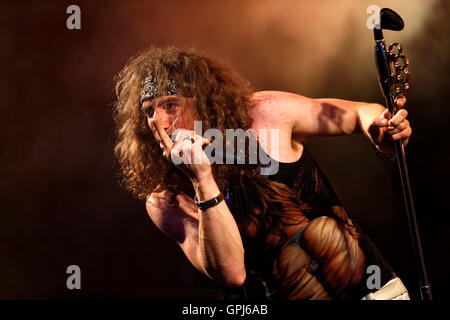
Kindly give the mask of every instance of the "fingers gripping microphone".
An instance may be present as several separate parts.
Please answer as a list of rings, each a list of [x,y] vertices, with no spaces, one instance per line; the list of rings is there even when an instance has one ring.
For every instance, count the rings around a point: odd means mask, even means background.
[[[222,150],[212,149],[210,154],[206,153],[211,163],[215,162],[215,160],[220,159],[221,159],[223,164],[243,164],[238,162],[238,157],[233,153],[222,152],[224,151]],[[173,143],[174,142],[176,138],[175,135],[171,135],[170,137]],[[202,147],[203,151],[209,145],[203,145]]]

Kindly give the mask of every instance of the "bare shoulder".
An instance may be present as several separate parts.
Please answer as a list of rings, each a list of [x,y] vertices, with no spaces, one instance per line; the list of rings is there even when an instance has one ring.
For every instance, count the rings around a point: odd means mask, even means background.
[[[197,209],[193,200],[185,194],[179,194],[175,196],[174,194],[167,191],[163,191],[161,192],[155,192],[147,196],[146,205],[147,212],[150,218],[157,227],[165,234],[182,246],[186,243],[187,238],[194,234],[198,228],[198,216]]]
[[[193,199],[186,195],[187,194],[181,193],[176,195],[168,190],[164,190],[160,192],[154,192],[150,194],[146,197],[146,208],[148,213],[152,219],[156,218],[159,216],[163,217],[163,216],[167,217],[176,213],[188,214],[190,216],[197,218],[197,208]]]
[[[266,120],[270,119],[274,121],[286,121],[290,122],[300,109],[310,107],[314,100],[310,98],[297,94],[288,92],[278,91],[259,91],[254,93],[253,97],[254,107],[250,110],[250,115],[255,118],[262,117]]]
[[[153,192],[146,197],[146,207],[149,214],[156,213],[154,212],[160,210],[163,211],[171,209],[172,209],[178,206],[176,203],[175,199],[176,199],[174,194],[167,190],[163,190],[165,191],[157,192]]]
[[[312,99],[308,97],[294,93],[281,91],[270,91],[258,91],[253,94],[253,101],[255,102],[255,106],[261,105],[268,106],[272,105],[275,106],[281,104],[289,104],[296,103],[294,104],[303,103],[310,103]]]

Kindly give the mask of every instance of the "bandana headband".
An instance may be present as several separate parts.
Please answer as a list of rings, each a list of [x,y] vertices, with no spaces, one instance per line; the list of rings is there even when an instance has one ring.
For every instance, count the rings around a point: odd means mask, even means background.
[[[171,79],[167,80],[168,84],[167,88],[164,90],[158,90],[158,79],[152,75],[147,76],[142,82],[142,87],[140,97],[140,105],[146,100],[153,99],[160,96],[171,95],[178,95],[178,88],[175,82]]]

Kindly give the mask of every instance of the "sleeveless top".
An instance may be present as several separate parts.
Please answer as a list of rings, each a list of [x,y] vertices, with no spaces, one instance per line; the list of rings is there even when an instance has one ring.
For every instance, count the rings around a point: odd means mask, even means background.
[[[247,273],[246,288],[248,298],[276,300],[281,299],[359,299],[371,292],[376,291],[376,287],[369,289],[367,283],[368,278],[374,274],[372,268],[368,271],[368,266],[378,266],[381,286],[395,277],[395,273],[361,229],[349,218],[346,210],[337,196],[327,178],[304,146],[302,156],[296,162],[288,163],[278,162],[278,171],[274,174],[265,176],[270,180],[283,184],[290,188],[297,199],[309,207],[305,215],[308,219],[307,223],[299,226],[298,231],[279,248],[271,251],[262,250],[262,246],[254,246],[252,240],[243,235]],[[227,202],[233,215],[240,210],[248,210],[245,201],[258,201],[253,199],[242,199],[242,192],[249,191],[249,184],[226,189]],[[351,246],[356,253],[352,255],[345,255],[345,251],[335,255],[329,259],[325,257],[335,254],[329,250],[343,247],[334,244],[340,241],[351,243],[352,239],[356,246]],[[357,232],[352,237],[352,232],[344,232],[345,226]],[[345,269],[345,263],[354,267]],[[257,171],[267,166],[259,165]]]

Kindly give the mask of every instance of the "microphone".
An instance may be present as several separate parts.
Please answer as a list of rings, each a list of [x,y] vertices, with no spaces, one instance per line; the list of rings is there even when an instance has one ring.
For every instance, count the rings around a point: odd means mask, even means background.
[[[211,163],[213,163],[213,160],[218,159],[216,158],[222,159],[222,163],[225,164],[229,164],[236,165],[238,164],[238,160],[237,156],[233,153],[228,153],[225,151],[221,150],[213,149],[210,154],[211,158],[210,158],[208,153],[207,155]],[[171,134],[170,138],[174,143],[175,141],[175,136]],[[209,145],[203,145],[202,147],[203,151]]]
[[[207,156],[211,164],[216,163],[220,164],[237,165],[254,165],[258,173],[262,175],[272,175],[278,172],[279,165],[278,161],[272,159],[269,155],[263,156],[257,152],[256,157],[256,163],[252,163],[252,156],[250,155],[247,162],[244,156],[244,163],[238,163],[238,158],[234,153],[231,153],[213,148],[210,153],[211,154],[206,153]],[[170,139],[175,143],[175,137],[171,134]],[[204,151],[208,145],[205,145],[201,147]],[[217,158],[218,159],[222,160],[221,163],[216,162]],[[267,158],[264,160],[259,157]],[[239,160],[243,160],[240,156]]]

